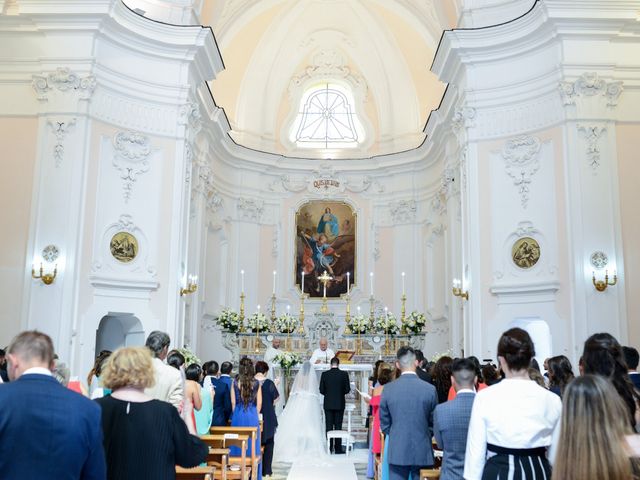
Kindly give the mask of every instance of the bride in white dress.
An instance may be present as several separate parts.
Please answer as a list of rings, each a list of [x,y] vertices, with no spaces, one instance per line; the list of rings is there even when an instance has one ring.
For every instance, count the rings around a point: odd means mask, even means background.
[[[329,461],[324,434],[325,430],[322,416],[321,397],[319,390],[317,375],[310,362],[306,361],[296,376],[286,405],[278,420],[278,427],[275,437],[274,462],[294,463],[302,461],[325,462]]]

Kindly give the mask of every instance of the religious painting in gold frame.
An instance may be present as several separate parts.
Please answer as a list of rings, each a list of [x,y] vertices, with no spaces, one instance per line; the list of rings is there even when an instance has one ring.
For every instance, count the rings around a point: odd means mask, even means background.
[[[323,297],[323,285],[317,278],[326,270],[332,278],[327,284],[327,298],[338,298],[347,292],[347,280],[352,288],[357,281],[355,269],[357,250],[356,235],[357,215],[353,208],[345,202],[322,200],[314,200],[303,204],[296,213],[295,220],[296,235],[295,260],[295,282],[299,289],[302,284],[302,274],[304,270],[304,292],[311,297]]]
[[[113,257],[120,262],[124,263],[128,263],[134,260],[138,254],[139,248],[138,241],[135,236],[128,232],[121,231],[113,235],[110,242],[110,252]]]
[[[512,245],[512,259],[515,265],[523,269],[528,269],[533,267],[539,260],[541,251],[538,242],[534,239],[530,237],[521,237]]]

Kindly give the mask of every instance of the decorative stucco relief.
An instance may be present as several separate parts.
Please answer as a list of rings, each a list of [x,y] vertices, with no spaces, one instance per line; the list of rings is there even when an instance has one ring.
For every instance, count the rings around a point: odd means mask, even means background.
[[[261,222],[264,210],[264,203],[262,200],[251,198],[239,198],[237,206],[239,219],[252,222],[259,223]]]
[[[613,81],[609,82],[599,77],[596,72],[586,72],[573,82],[560,82],[559,87],[564,105],[573,105],[576,101],[576,97],[582,96],[587,97],[601,96],[606,97],[607,106],[616,106],[619,98],[623,90],[623,81]]]
[[[406,200],[397,200],[389,202],[389,211],[393,225],[394,224],[410,223],[415,221],[417,212],[417,202],[413,199],[408,199]]]
[[[47,74],[32,76],[32,86],[36,94],[37,99],[44,101],[48,100],[48,94],[51,90],[55,89],[61,92],[74,92],[78,94],[80,98],[86,99],[90,98],[97,84],[95,75],[88,75],[83,77],[72,71],[67,67],[58,67],[55,72]]]
[[[148,158],[151,152],[151,148],[148,137],[138,132],[132,131],[121,131],[116,134],[113,141],[115,152],[113,159],[113,165],[118,170],[123,183],[123,198],[127,204],[132,194],[133,188],[139,176],[149,171],[150,165]]]
[[[526,209],[528,203],[532,178],[540,167],[538,156],[541,147],[541,143],[538,138],[526,135],[522,135],[507,141],[502,151],[502,156],[505,162],[506,173],[512,178],[520,196],[522,207]]]
[[[52,131],[56,138],[56,142],[53,148],[53,155],[55,163],[55,167],[58,168],[62,165],[65,150],[64,141],[67,134],[72,130],[76,123],[76,118],[73,117],[65,120],[48,119],[47,123],[51,127]]]
[[[606,126],[602,125],[587,125],[579,124],[577,127],[578,131],[582,134],[586,141],[586,156],[588,164],[593,170],[595,174],[600,164],[601,153],[600,152],[599,141],[603,134],[606,130]]]

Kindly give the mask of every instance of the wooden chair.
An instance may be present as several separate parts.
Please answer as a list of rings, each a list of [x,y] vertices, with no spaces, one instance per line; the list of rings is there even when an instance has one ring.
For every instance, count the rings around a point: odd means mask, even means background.
[[[420,472],[420,480],[438,480],[440,477],[440,469],[421,469]]]
[[[216,469],[215,466],[198,467],[188,468],[184,468],[176,465],[176,480],[215,480],[215,473]]]
[[[228,480],[249,480],[253,472],[246,455],[246,451],[249,440],[249,435],[239,435],[230,437],[223,435],[204,435],[200,437],[209,447],[209,453],[207,457],[207,464],[217,466],[215,479]],[[232,446],[238,447],[242,454],[238,457],[230,457],[228,448]],[[217,474],[220,470],[220,475]]]
[[[252,470],[252,479],[257,480],[258,468],[261,461],[261,454],[255,451],[255,443],[258,439],[258,427],[234,427],[230,426],[228,427],[212,426],[210,429],[210,434],[215,435],[233,434],[244,435],[249,435],[251,444],[250,453],[250,462]],[[236,462],[236,457],[230,457],[229,463],[232,464]]]

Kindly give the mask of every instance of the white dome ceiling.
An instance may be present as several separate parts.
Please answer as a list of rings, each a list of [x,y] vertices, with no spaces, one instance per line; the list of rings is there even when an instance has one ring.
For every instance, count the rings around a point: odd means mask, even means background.
[[[203,7],[202,23],[213,27],[226,68],[210,86],[217,104],[225,110],[232,128],[231,135],[237,143],[250,148],[293,157],[326,158],[359,158],[398,152],[417,147],[424,141],[423,128],[430,111],[437,108],[445,88],[429,70],[442,30],[453,27],[457,18],[456,2],[449,0],[208,0]],[[300,107],[300,100],[307,88],[324,83],[336,83],[353,92],[354,109],[365,131],[364,141],[353,149],[301,149],[290,138],[290,131]]]

